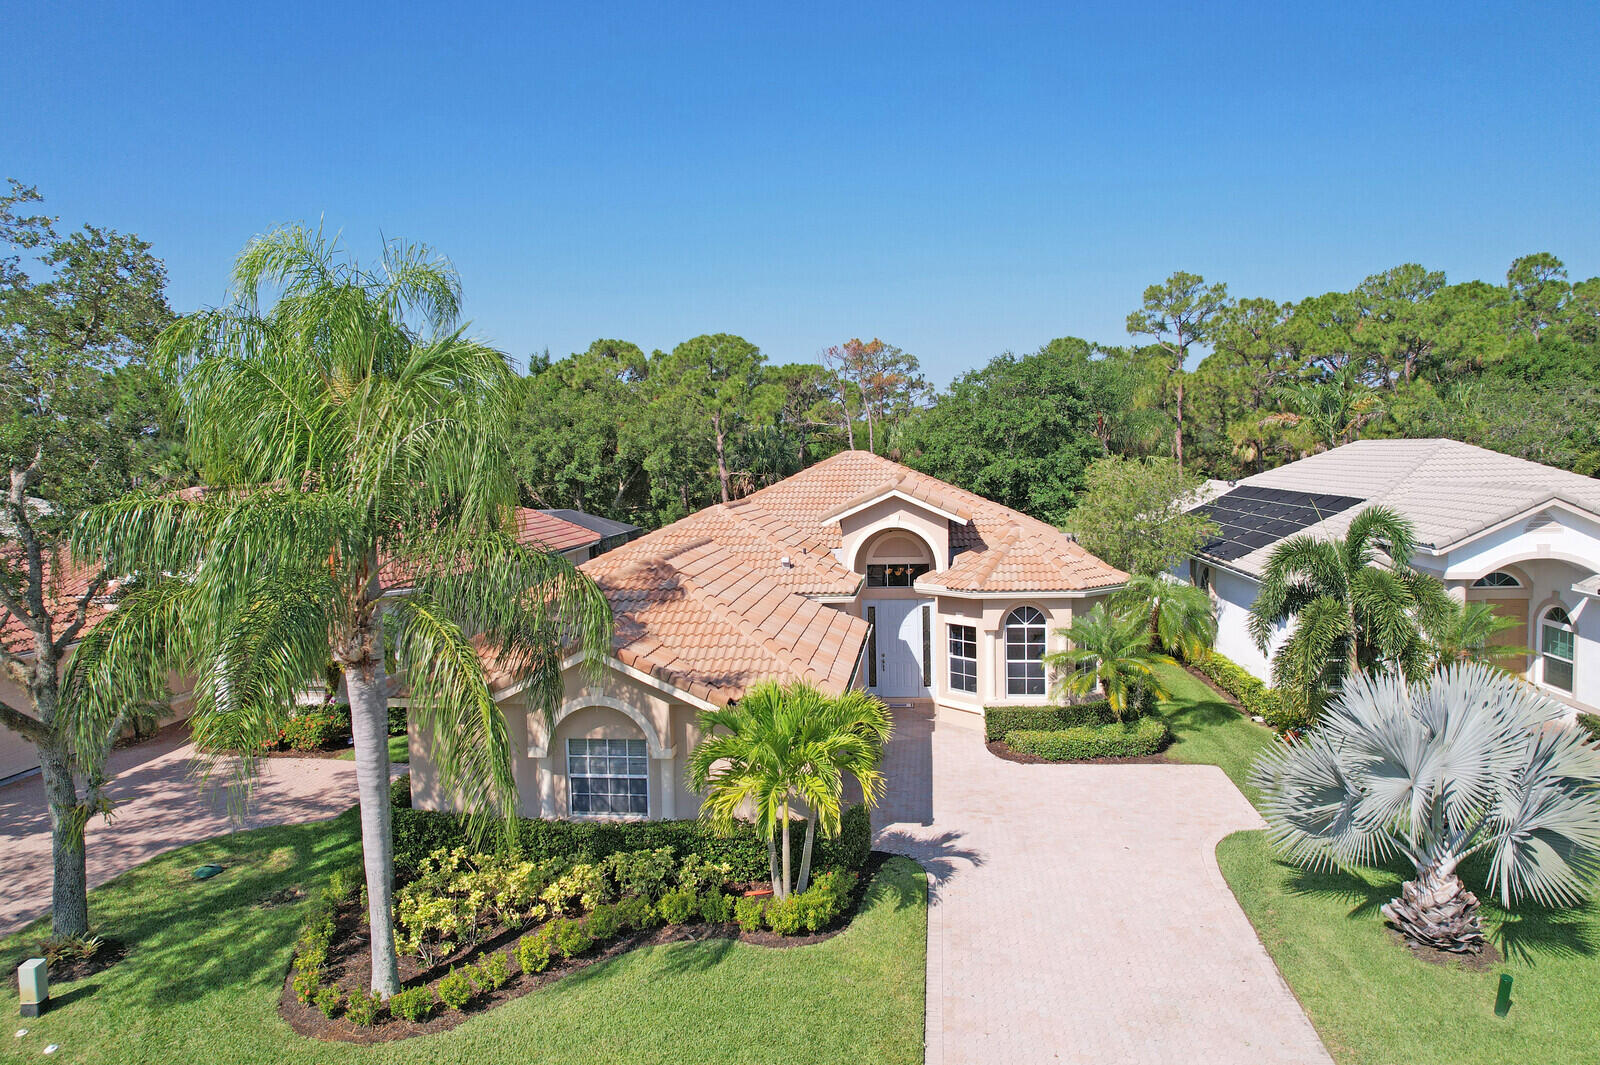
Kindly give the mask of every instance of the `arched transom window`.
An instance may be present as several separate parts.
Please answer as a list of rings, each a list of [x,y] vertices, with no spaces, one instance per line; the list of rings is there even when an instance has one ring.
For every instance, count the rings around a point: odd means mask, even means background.
[[[1574,670],[1575,632],[1569,616],[1562,606],[1556,605],[1545,612],[1541,621],[1540,648],[1542,659],[1542,680],[1548,686],[1570,693],[1574,690]]]
[[[1046,623],[1043,614],[1035,608],[1024,606],[1014,610],[1008,615],[1004,628],[1006,659],[1006,682],[1008,695],[1046,695],[1045,669],[1042,661],[1046,643]]]
[[[1478,588],[1519,588],[1521,584],[1516,577],[1506,571],[1495,571],[1477,579],[1471,587]]]

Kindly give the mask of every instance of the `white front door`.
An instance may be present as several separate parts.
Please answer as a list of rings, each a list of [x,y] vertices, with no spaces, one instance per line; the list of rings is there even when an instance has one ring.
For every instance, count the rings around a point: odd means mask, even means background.
[[[930,688],[925,684],[927,656],[931,638],[932,602],[904,599],[887,599],[866,602],[867,619],[874,625],[872,652],[876,660],[868,669],[868,687],[877,694],[889,698],[921,697],[928,694]]]

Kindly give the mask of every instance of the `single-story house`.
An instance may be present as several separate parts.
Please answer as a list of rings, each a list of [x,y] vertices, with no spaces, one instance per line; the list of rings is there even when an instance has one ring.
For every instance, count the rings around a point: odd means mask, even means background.
[[[639,534],[639,528],[575,511],[545,511],[519,507],[515,514],[518,541],[563,555],[575,563],[587,561]],[[50,576],[48,562],[46,570],[47,604],[52,613],[55,632],[61,632],[71,622],[79,599],[87,588],[90,572],[80,567],[65,568],[59,581]],[[37,770],[39,762],[34,745],[15,732],[0,725],[0,782]],[[24,623],[0,604],[0,646],[22,660],[32,659],[32,635]],[[27,692],[0,670],[0,700],[22,713],[30,713]],[[114,593],[98,596],[90,605],[84,633],[115,604]],[[187,682],[174,678],[173,718],[180,719],[188,715]],[[12,565],[20,563],[20,549],[13,543],[0,542],[0,550],[16,556]],[[205,490],[191,487],[179,493],[186,498],[198,498]]]
[[[1210,516],[1221,531],[1189,561],[1181,575],[1211,593],[1219,615],[1216,649],[1264,680],[1271,678],[1271,655],[1288,633],[1281,625],[1264,655],[1246,628],[1267,561],[1278,542],[1297,533],[1338,539],[1358,512],[1372,504],[1390,507],[1415,525],[1419,546],[1410,564],[1439,578],[1458,601],[1486,601],[1519,624],[1497,637],[1504,645],[1530,648],[1536,653],[1526,660],[1526,676],[1556,699],[1588,712],[1600,704],[1600,480],[1447,439],[1362,440],[1235,482],[1210,482],[1196,509]]]
[[[1043,522],[868,452],[846,451],[735,502],[709,507],[582,564],[613,606],[616,632],[598,678],[576,657],[565,664],[565,694],[552,728],[507,677],[495,691],[513,740],[521,813],[549,817],[693,817],[700,805],[686,778],[688,755],[700,738],[696,717],[702,710],[729,705],[760,679],[803,680],[833,692],[860,686],[896,705],[920,704],[976,723],[985,705],[1043,703],[1050,697],[1042,655],[1065,646],[1057,631],[1125,585],[1127,576]],[[413,732],[410,753],[414,805],[427,809],[448,805],[420,737]]]

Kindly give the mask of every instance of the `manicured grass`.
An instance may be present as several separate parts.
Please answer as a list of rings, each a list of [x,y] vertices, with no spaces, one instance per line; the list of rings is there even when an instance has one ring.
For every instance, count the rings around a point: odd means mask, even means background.
[[[1247,916],[1335,1059],[1343,1065],[1477,1065],[1594,1060],[1600,1040],[1600,902],[1568,913],[1528,909],[1513,918],[1485,899],[1483,915],[1487,931],[1507,960],[1479,973],[1454,962],[1435,964],[1417,959],[1386,928],[1377,908],[1394,896],[1408,873],[1403,867],[1347,873],[1308,873],[1277,858],[1262,831],[1231,834],[1217,846],[1218,864]],[[1274,739],[1270,730],[1249,721],[1188,672],[1167,667],[1161,677],[1174,698],[1159,709],[1179,738],[1165,753],[1176,761],[1218,764],[1253,802],[1259,797],[1246,781],[1255,756]],[[1514,976],[1513,1007],[1505,1020],[1492,1013],[1498,980],[1503,971]],[[1483,882],[1480,869],[1464,871],[1474,889]]]
[[[1512,918],[1485,900],[1485,929],[1507,960],[1479,973],[1452,962],[1437,964],[1416,959],[1386,928],[1377,908],[1397,894],[1403,870],[1364,870],[1357,873],[1309,873],[1277,860],[1262,832],[1242,832],[1222,840],[1216,853],[1223,873],[1261,939],[1337,1061],[1354,1065],[1490,1065],[1595,1061],[1600,1048],[1600,904],[1562,913],[1529,909]],[[1513,1006],[1504,1020],[1492,1012],[1500,973],[1513,975]],[[1468,877],[1476,891],[1481,874]]]
[[[1218,765],[1253,803],[1258,796],[1248,782],[1250,768],[1259,752],[1275,740],[1272,730],[1251,721],[1203,682],[1181,667],[1157,667],[1162,685],[1171,696],[1159,705],[1158,712],[1166,719],[1176,738],[1164,754],[1174,762]]]
[[[923,1057],[926,903],[924,873],[907,859],[891,859],[869,889],[868,903],[849,930],[818,945],[784,949],[760,948],[723,940],[640,949],[590,968],[470,1020],[450,1031],[370,1048],[308,1040],[294,1034],[276,1013],[302,906],[263,904],[285,887],[313,888],[359,860],[356,821],[351,812],[325,823],[250,831],[184,848],[141,866],[90,894],[95,930],[128,942],[129,956],[106,972],[54,989],[59,1001],[20,1041],[7,1034],[4,1052],[30,1061],[170,1064],[431,1062],[487,1065],[536,1061],[544,1065],[595,1061],[764,1063],[777,1061],[918,1063]],[[0,961],[14,962],[41,933],[31,930],[0,941]],[[226,872],[207,882],[192,881],[189,870],[208,860],[224,864]],[[16,1017],[15,981],[0,996],[0,1012]],[[40,1055],[49,1042],[61,1047],[49,1060]]]
[[[408,737],[404,735],[391,736],[388,740],[390,763],[409,763],[409,756]],[[344,760],[354,760],[354,749],[350,748],[340,753],[337,757]]]

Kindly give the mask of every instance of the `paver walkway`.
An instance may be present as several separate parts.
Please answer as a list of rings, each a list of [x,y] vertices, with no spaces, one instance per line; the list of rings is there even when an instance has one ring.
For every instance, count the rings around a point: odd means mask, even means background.
[[[265,760],[241,819],[229,817],[226,774],[219,772],[212,784],[204,788],[191,772],[192,747],[183,728],[176,725],[143,744],[114,751],[109,761],[116,777],[106,791],[116,804],[113,822],[92,818],[86,832],[88,882],[91,888],[170,849],[236,830],[316,820],[334,816],[357,801],[354,762],[328,758],[277,758]],[[0,787],[0,935],[13,930],[48,910],[51,874],[48,822],[40,779],[36,775]]]
[[[1076,1062],[1098,1065],[1248,1065],[1332,1062],[1235,900],[1214,862],[1215,843],[1233,831],[1263,826],[1255,811],[1218,767],[1175,765],[1021,765],[994,758],[975,729],[933,722],[930,715],[902,710],[884,763],[890,791],[880,809],[878,847],[917,858],[930,873],[926,1062],[930,1064]]]

